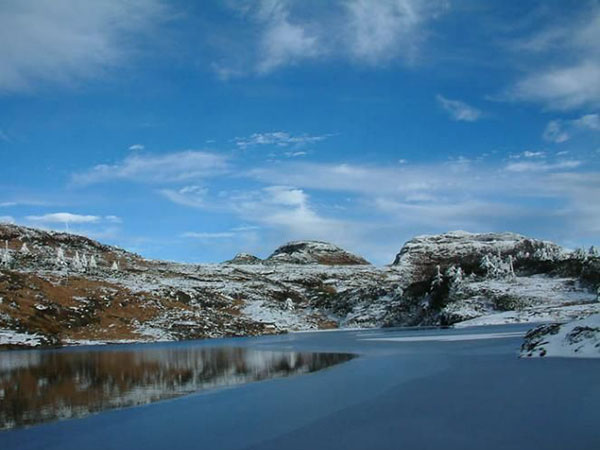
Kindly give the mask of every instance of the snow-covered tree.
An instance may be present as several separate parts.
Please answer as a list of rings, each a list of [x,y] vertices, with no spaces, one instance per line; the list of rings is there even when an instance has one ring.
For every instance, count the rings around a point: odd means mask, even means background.
[[[86,270],[88,267],[88,260],[85,254],[83,254],[81,258],[81,263],[83,270]]]
[[[494,276],[496,272],[496,267],[492,261],[492,260],[489,255],[485,254],[482,258],[480,264],[480,268],[485,271],[487,277],[488,276]]]
[[[65,255],[63,248],[59,247],[57,249],[57,254],[55,260],[55,265],[60,267],[64,267],[67,266],[67,263]]]
[[[507,266],[508,276],[514,279],[516,278],[516,276],[514,270],[513,259],[512,255],[509,255],[508,257]]]
[[[600,256],[600,252],[593,245],[589,248],[588,253],[588,255],[592,257],[596,257]]]
[[[89,262],[89,268],[92,269],[96,269],[97,267],[97,263],[94,255],[91,255]]]
[[[285,309],[291,311],[292,311],[295,309],[294,304],[291,298],[287,298],[285,302]]]
[[[464,274],[461,267],[452,265],[445,272],[445,276],[450,280],[451,284],[459,283],[462,282]]]
[[[8,246],[8,241],[5,241],[5,246],[0,263],[3,267],[10,267],[11,264],[13,259],[9,251]]]
[[[440,267],[438,264],[436,267],[436,274],[431,282],[430,291],[434,291],[436,288],[440,287],[443,283],[444,278],[441,272]]]
[[[585,260],[587,257],[587,255],[584,249],[582,248],[577,248],[572,254],[575,258],[581,260]]]
[[[451,265],[445,272],[445,276],[450,279],[453,279],[456,273],[457,268],[455,267],[457,266]]]
[[[118,261],[115,260],[112,264],[111,269],[113,271],[118,272],[119,270],[119,266]]]
[[[31,253],[26,243],[23,243],[19,251],[21,255],[26,256],[31,254]]]
[[[75,255],[72,259],[71,264],[72,264],[72,268],[76,271],[83,271],[83,266],[78,251],[76,251]]]

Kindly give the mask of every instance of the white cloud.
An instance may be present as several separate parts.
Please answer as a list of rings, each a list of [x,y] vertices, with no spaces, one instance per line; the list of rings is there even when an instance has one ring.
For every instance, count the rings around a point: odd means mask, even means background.
[[[255,225],[241,227],[221,232],[185,232],[185,237],[196,238],[204,240],[245,237],[249,232],[252,237],[258,229],[268,230],[278,236],[279,244],[281,239],[293,240],[298,239],[324,239],[338,241],[348,234],[349,224],[319,214],[311,204],[309,196],[301,189],[276,185],[257,190],[237,192],[221,192],[217,202],[203,205],[208,208],[218,208],[234,214],[241,220]]]
[[[514,46],[519,53],[528,52],[535,56],[545,56],[552,61],[551,65],[542,63],[537,59],[533,58],[530,71],[507,91],[506,97],[510,99],[539,103],[550,109],[564,110],[585,107],[597,107],[600,103],[600,48],[596,42],[600,42],[600,7],[597,3],[591,8],[581,8],[585,12],[569,23],[540,31],[527,38],[517,42]]]
[[[87,171],[72,175],[72,182],[83,185],[103,182],[113,180],[122,180],[152,183],[165,182],[180,182],[185,180],[206,178],[224,173],[228,166],[226,157],[218,154],[191,150],[187,151],[160,155],[143,155],[137,154],[131,155],[119,163],[111,165],[98,165]]]
[[[202,208],[207,206],[206,196],[207,198],[208,189],[195,185],[194,185],[181,188],[177,190],[171,189],[163,189],[159,191],[164,197],[177,204],[190,207],[198,208]]]
[[[542,136],[544,140],[555,143],[563,143],[570,139],[573,135],[584,132],[596,131],[600,131],[600,115],[596,114],[586,114],[577,119],[569,120],[564,120],[558,119],[550,121],[547,125]]]
[[[5,216],[0,216],[0,223],[10,224],[14,224],[15,223],[15,219],[11,216],[3,215]]]
[[[525,151],[521,154],[526,158],[542,158],[546,156],[545,152],[541,151]]]
[[[134,144],[130,146],[129,145],[129,150],[135,151],[139,151],[144,150],[145,146],[141,144]]]
[[[588,114],[583,116],[578,119],[572,121],[573,125],[577,127],[582,129],[586,129],[596,131],[600,131],[600,114]]]
[[[167,197],[180,204],[228,214],[245,224],[243,228],[196,235],[203,244],[233,242],[245,246],[244,232],[251,236],[253,248],[269,249],[286,240],[301,239],[320,239],[331,241],[383,263],[388,263],[403,241],[417,233],[446,231],[450,229],[467,229],[472,231],[509,230],[546,238],[597,236],[600,211],[595,200],[600,194],[600,174],[582,169],[583,161],[555,159],[553,154],[527,150],[508,163],[459,159],[454,161],[420,164],[381,166],[287,162],[248,171],[243,175],[266,186],[260,189],[221,191],[213,196],[203,188],[198,188],[200,201],[194,202],[196,188],[174,191],[185,197]]]
[[[317,212],[310,202],[309,196],[301,189],[285,186],[276,185],[253,191],[238,193],[231,193],[227,198],[228,207],[242,220],[263,226],[273,230],[278,230],[289,239],[320,238],[328,238],[333,239],[343,234],[342,223],[334,219],[323,216]]]
[[[427,223],[435,222],[427,219],[426,213],[439,220],[443,212],[448,217],[453,214],[453,223],[459,225],[461,220],[468,224],[490,225],[500,215],[495,212],[506,212],[506,217],[518,218],[524,211],[531,210],[530,206],[523,208],[522,198],[554,199],[561,202],[580,205],[579,199],[574,198],[574,190],[569,188],[566,182],[562,183],[562,191],[551,184],[562,175],[575,183],[577,179],[573,170],[581,167],[584,162],[577,160],[565,160],[549,161],[538,152],[530,152],[529,157],[523,156],[523,160],[502,165],[492,165],[480,163],[460,164],[456,162],[389,167],[299,163],[281,164],[273,168],[256,169],[250,175],[265,183],[285,182],[306,194],[307,189],[323,192],[349,193],[355,196],[352,200],[354,212],[364,206],[364,213],[374,221],[378,221],[369,212],[368,205],[376,205],[378,210],[383,210],[382,205],[401,205],[407,213],[413,212],[403,218],[401,222],[412,221]],[[582,178],[588,178],[593,175],[583,173]],[[583,190],[584,182],[578,189]],[[553,212],[549,209],[545,214]]]
[[[414,59],[424,38],[423,27],[427,21],[444,11],[447,7],[446,2],[440,1],[404,0],[351,0],[345,4],[348,16],[346,20],[348,25],[343,29],[344,43],[349,49],[355,59],[372,64],[390,61],[400,55],[408,60]]]
[[[75,0],[20,0],[0,2],[0,67],[0,91],[10,92],[27,91],[47,82],[67,84],[104,75],[108,69],[127,63],[136,50],[132,36],[150,31],[165,13],[160,0],[107,0],[99,2],[83,2]]]
[[[316,36],[311,35],[304,24],[290,22],[289,14],[284,1],[263,1],[260,18],[266,24],[260,45],[261,58],[257,66],[258,73],[267,73],[281,66],[293,64],[304,59],[313,58],[319,55],[320,51]]]
[[[305,134],[299,135],[293,135],[287,132],[279,131],[274,132],[254,133],[247,137],[237,137],[234,140],[239,149],[245,149],[256,146],[265,145],[271,145],[281,147],[286,147],[294,145],[299,146],[311,144],[322,141],[330,137],[332,135],[324,135],[314,136]]]
[[[453,100],[446,98],[441,95],[437,95],[436,98],[439,103],[450,115],[453,120],[472,122],[479,120],[483,115],[480,110],[458,100]]]
[[[570,137],[568,133],[562,127],[561,122],[557,120],[553,120],[548,123],[544,131],[542,136],[544,140],[555,143],[561,143],[567,141]]]
[[[19,203],[15,202],[0,202],[0,207],[10,207],[15,206]]]
[[[588,105],[595,106],[600,105],[600,83],[596,80],[600,79],[600,62],[594,61],[584,61],[576,65],[549,70],[531,74],[518,82],[512,89],[510,95],[515,99],[541,103],[551,109],[571,109]]]
[[[575,160],[565,160],[552,163],[534,161],[510,163],[506,165],[505,170],[512,172],[526,172],[551,171],[569,169],[573,169],[581,166],[582,162]]]
[[[429,191],[441,190],[454,186],[459,182],[462,186],[469,180],[460,175],[470,172],[469,168],[470,162],[461,159],[435,165],[406,165],[385,167],[361,165],[336,164],[294,163],[283,164],[272,167],[257,168],[248,172],[248,176],[264,183],[283,183],[304,188],[345,192],[368,193],[374,195],[389,193],[406,195]],[[435,177],[430,176],[433,170]]]
[[[303,151],[299,151],[295,152],[286,152],[283,154],[289,158],[293,158],[305,156],[307,155],[307,152]]]
[[[108,215],[104,217],[104,220],[111,223],[118,224],[122,223],[122,219],[120,217],[113,215]]]
[[[228,6],[253,22],[256,27],[256,38],[251,39],[236,58],[230,58],[230,64],[212,62],[212,67],[219,78],[225,80],[248,73],[247,64],[251,65],[258,74],[266,74],[283,67],[307,61],[317,61],[346,59],[362,64],[375,65],[384,64],[397,59],[412,62],[416,59],[427,35],[426,29],[429,22],[448,9],[447,0],[338,0],[316,3],[307,9],[301,0],[261,0],[254,2],[227,2]]]
[[[538,159],[547,157],[546,152],[542,151],[533,151],[527,150],[517,154],[511,154],[507,157],[510,159],[518,159],[525,158],[527,159],[534,158]]]
[[[494,223],[500,222],[505,218],[517,215],[523,217],[527,215],[533,215],[537,213],[520,206],[507,204],[500,201],[494,201],[475,199],[444,199],[426,198],[419,201],[399,201],[389,197],[374,199],[374,205],[378,210],[399,218],[404,226],[410,225],[423,228],[437,228],[443,223],[447,230],[454,229],[467,229],[484,230]]]
[[[52,213],[38,216],[34,215],[28,216],[27,215],[26,220],[33,222],[50,223],[72,223],[76,224],[89,223],[95,223],[100,221],[101,217],[93,215],[84,215],[74,214],[66,212],[60,212],[58,213]]]

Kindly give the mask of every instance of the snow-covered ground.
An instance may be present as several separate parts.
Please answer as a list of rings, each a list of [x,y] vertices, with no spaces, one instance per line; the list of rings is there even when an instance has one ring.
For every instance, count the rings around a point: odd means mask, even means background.
[[[567,357],[590,358],[600,358],[600,314],[594,314],[585,318],[564,324],[554,324],[541,326],[530,331],[526,336],[521,352],[521,356],[532,357]]]
[[[527,277],[519,277],[499,279],[480,279],[473,281],[466,280],[461,286],[457,298],[444,307],[443,311],[446,315],[463,319],[453,325],[457,327],[519,323],[527,323],[574,320],[600,311],[600,304],[595,293],[581,285],[575,278],[555,278],[544,275],[534,275]]]
[[[42,337],[34,333],[30,334],[7,329],[0,329],[0,345],[13,346],[23,346],[34,347],[42,345],[43,341]]]
[[[251,335],[330,328],[369,328],[391,326],[446,325],[466,326],[574,320],[599,311],[596,291],[600,260],[591,253],[574,257],[554,244],[507,233],[475,234],[460,232],[414,238],[405,245],[393,265],[380,267],[356,263],[360,258],[330,244],[318,242],[293,242],[280,247],[268,260],[258,260],[247,255],[223,264],[188,264],[151,260],[77,236],[9,226],[0,229],[8,241],[12,264],[0,270],[0,329],[30,333],[3,336],[0,345],[52,345],[99,342],[160,341]],[[97,264],[81,266],[93,256]],[[30,251],[25,255],[19,250],[25,243]]]
[[[559,305],[530,307],[517,311],[509,311],[486,315],[454,324],[454,327],[459,328],[474,326],[511,324],[518,323],[534,323],[557,322],[565,322],[589,316],[590,314],[600,313],[600,303],[593,303],[591,304],[572,305],[566,306]]]

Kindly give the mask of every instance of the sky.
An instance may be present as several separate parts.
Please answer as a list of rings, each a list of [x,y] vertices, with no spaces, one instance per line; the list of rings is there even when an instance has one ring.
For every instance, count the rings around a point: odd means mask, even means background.
[[[264,257],[289,240],[316,239],[335,243],[378,264],[389,264],[404,242],[416,235],[462,230],[474,232],[509,231],[557,242],[569,248],[600,244],[600,1],[420,0],[207,0],[200,2],[153,0],[2,0],[0,10],[0,221],[81,234],[154,258],[191,262],[221,262],[243,251]]]

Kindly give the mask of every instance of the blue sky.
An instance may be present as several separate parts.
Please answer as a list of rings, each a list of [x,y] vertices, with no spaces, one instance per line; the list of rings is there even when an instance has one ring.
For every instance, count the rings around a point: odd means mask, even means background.
[[[196,2],[151,0],[105,0],[97,3],[72,0],[10,0],[0,3],[0,221],[76,232],[155,258],[195,262],[219,262],[243,250],[264,257],[285,241],[308,238],[332,241],[379,264],[389,263],[405,241],[415,235],[459,229],[470,231],[511,231],[555,241],[570,247],[600,243],[600,1],[351,0],[233,0]]]

